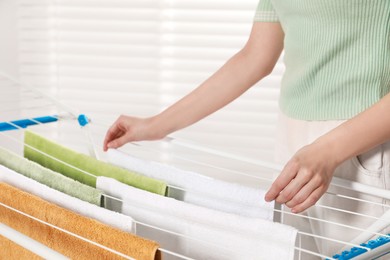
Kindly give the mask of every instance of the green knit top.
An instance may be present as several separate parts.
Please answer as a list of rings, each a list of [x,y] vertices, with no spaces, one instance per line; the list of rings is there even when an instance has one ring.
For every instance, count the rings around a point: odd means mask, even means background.
[[[284,44],[285,52],[284,58],[286,69],[282,82],[279,106],[286,115],[296,119],[311,120],[328,120],[347,119],[366,109],[378,101],[385,95],[390,92],[390,0],[260,0],[256,13],[254,21],[259,22],[280,22],[285,34]]]

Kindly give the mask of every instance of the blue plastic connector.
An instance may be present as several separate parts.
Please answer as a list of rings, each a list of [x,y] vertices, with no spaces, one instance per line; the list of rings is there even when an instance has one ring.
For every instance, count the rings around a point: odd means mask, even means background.
[[[337,254],[332,257],[336,259],[339,260],[347,260],[352,259],[357,256],[361,255],[368,251],[367,249],[366,249],[354,247],[348,251],[344,251],[340,254]],[[390,243],[390,237],[380,236],[382,237],[376,238],[378,239],[371,240],[366,243],[359,244],[362,246],[372,249],[373,249],[377,248],[387,243]],[[390,234],[387,235],[390,236]]]
[[[81,113],[78,117],[78,121],[81,127],[83,127],[89,123],[89,120],[86,115],[82,114]]]
[[[27,128],[28,126],[37,125],[41,123],[44,124],[58,121],[58,117],[57,115],[54,115],[50,116],[39,117],[28,119],[24,119],[7,122],[1,122],[0,125],[0,131],[5,131],[16,130],[20,128]]]
[[[369,250],[361,248],[355,247],[354,247],[350,249],[352,250],[347,251],[343,251],[341,254],[337,254],[332,257],[339,260],[346,260],[351,259],[364,253],[368,251]]]

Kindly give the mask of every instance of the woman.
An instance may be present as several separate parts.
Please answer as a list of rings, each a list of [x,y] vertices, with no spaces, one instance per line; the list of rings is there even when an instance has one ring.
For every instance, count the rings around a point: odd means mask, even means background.
[[[287,162],[283,170],[274,182],[265,197],[268,202],[274,200],[287,206],[294,213],[300,213],[308,209],[322,197],[334,175],[382,188],[390,188],[390,0],[368,0],[263,0],[259,3],[249,39],[244,47],[213,75],[191,93],[158,115],[148,118],[121,116],[108,131],[104,143],[104,149],[116,148],[130,141],[151,140],[160,139],[173,132],[193,124],[231,102],[271,72],[284,48],[286,69],[281,88],[278,157],[283,162]],[[310,227],[312,232],[337,238],[341,234],[348,241],[357,233],[327,227],[322,223],[311,221],[307,227],[303,227],[302,218],[295,220],[291,217],[286,217],[286,223],[305,228]],[[343,214],[310,209],[305,214],[330,220],[366,226],[370,224],[357,218]],[[336,202],[334,198],[323,199],[331,206],[367,212],[378,217],[384,213],[382,208],[354,203]],[[317,246],[320,252],[331,255],[343,245],[336,245],[317,239],[310,250]]]

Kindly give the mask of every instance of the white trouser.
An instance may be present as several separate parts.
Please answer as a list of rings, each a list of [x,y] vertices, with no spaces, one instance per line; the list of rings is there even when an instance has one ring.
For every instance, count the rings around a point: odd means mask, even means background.
[[[390,189],[390,141],[375,148],[370,151],[346,161],[336,169],[334,176],[385,189]],[[298,150],[302,147],[313,142],[315,139],[341,124],[344,121],[307,121],[292,119],[280,113],[279,117],[276,150],[276,159],[278,163],[285,164],[294,154]],[[293,216],[289,214],[283,214],[283,223],[294,226],[300,230],[305,232],[328,237],[344,241],[350,241],[362,232],[357,230],[305,218]],[[331,221],[364,229],[376,220],[374,219],[350,214],[322,208],[314,206],[305,212],[304,215],[324,220]],[[365,214],[378,217],[382,216],[387,209],[382,206],[345,199],[329,194],[325,194],[316,205],[323,205]],[[345,245],[326,240],[305,236],[301,236],[301,247],[316,252],[330,256],[340,252],[340,249]],[[336,190],[336,192],[367,200],[389,205],[390,203],[384,199],[343,190]],[[303,253],[302,259],[319,259]],[[390,230],[388,229],[381,232],[388,234]],[[286,206],[285,211],[290,211]]]

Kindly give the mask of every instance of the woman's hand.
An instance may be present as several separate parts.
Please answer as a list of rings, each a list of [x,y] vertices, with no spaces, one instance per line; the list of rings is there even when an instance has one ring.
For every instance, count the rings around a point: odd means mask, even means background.
[[[283,204],[291,208],[293,213],[299,213],[314,205],[327,190],[333,176],[334,171],[337,166],[336,160],[335,160],[330,148],[318,142],[314,143],[304,147],[295,154],[286,165],[265,196],[266,201],[276,200],[276,202]]]
[[[338,165],[354,156],[361,154],[383,143],[390,141],[390,116],[388,116],[390,109],[390,92],[378,102],[366,110],[317,139],[314,143],[304,147],[295,154],[272,185],[265,197],[266,201],[270,201],[275,200],[279,203],[285,203],[288,207],[292,208],[292,212],[297,213],[301,212],[315,204],[326,191],[333,176],[334,171]]]
[[[106,134],[104,142],[104,151],[107,151],[108,148],[117,148],[127,143],[132,141],[151,140],[156,140],[165,137],[159,133],[158,128],[153,126],[153,118],[138,118],[121,115],[110,128]]]

